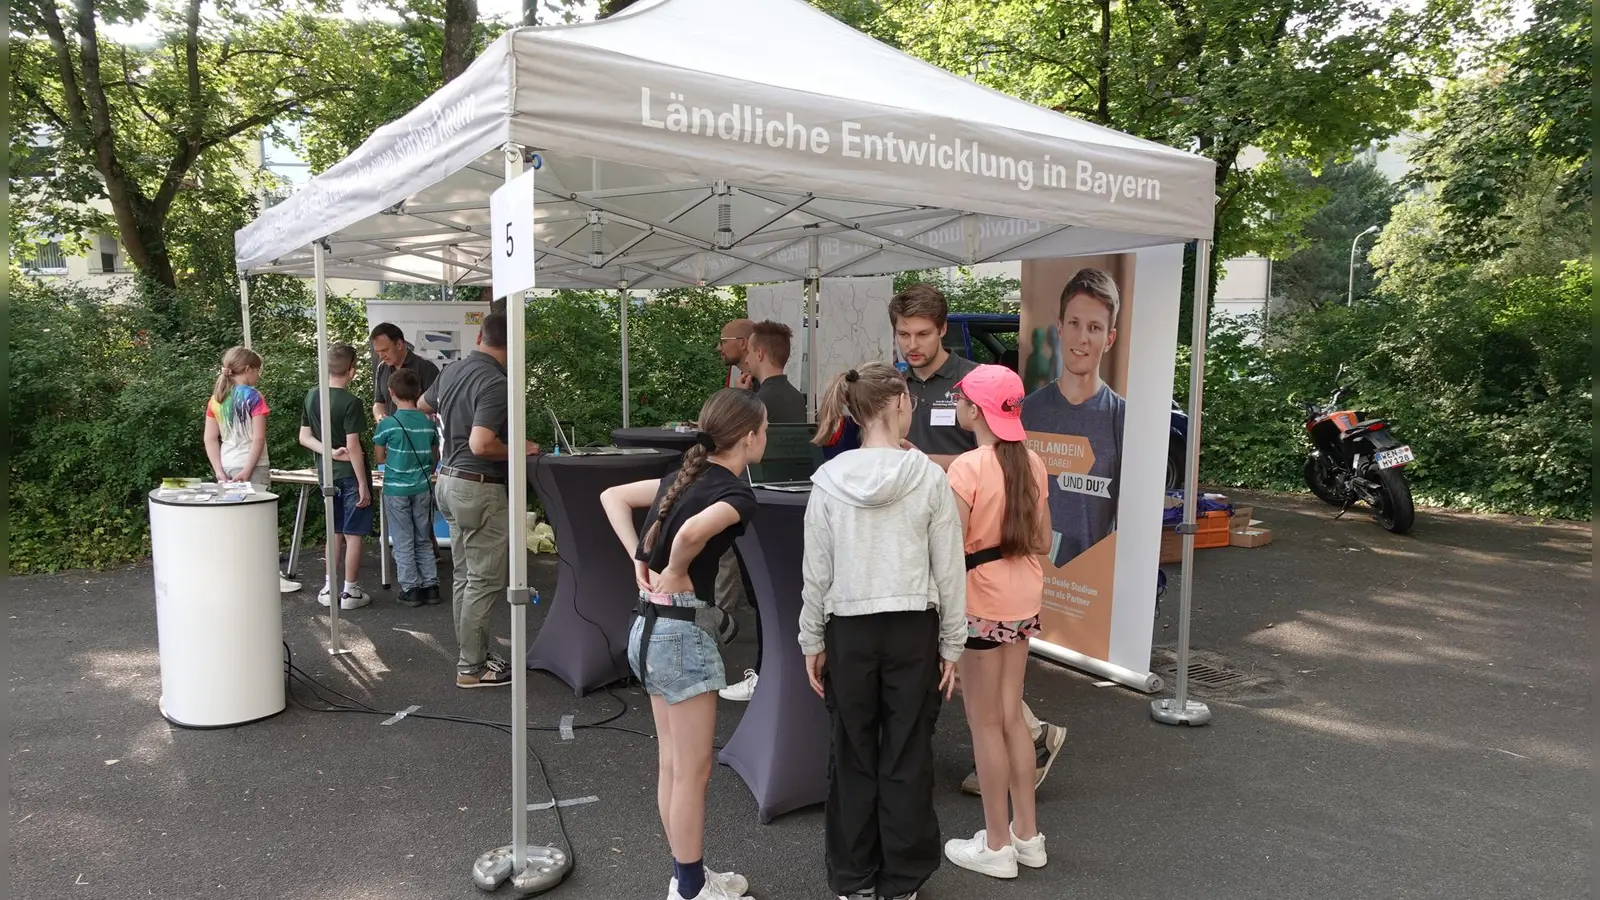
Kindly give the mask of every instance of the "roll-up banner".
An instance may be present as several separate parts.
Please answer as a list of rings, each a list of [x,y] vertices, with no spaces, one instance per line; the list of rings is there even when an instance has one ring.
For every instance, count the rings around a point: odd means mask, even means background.
[[[1150,672],[1162,512],[1168,453],[1174,433],[1171,399],[1182,262],[1182,246],[1168,246],[1128,253],[1023,262],[1018,361],[1027,394],[1022,413],[1030,447],[1043,458],[1049,473],[1048,501],[1052,525],[1051,552],[1043,559],[1046,582],[1039,652],[1148,692],[1161,689],[1161,680]]]

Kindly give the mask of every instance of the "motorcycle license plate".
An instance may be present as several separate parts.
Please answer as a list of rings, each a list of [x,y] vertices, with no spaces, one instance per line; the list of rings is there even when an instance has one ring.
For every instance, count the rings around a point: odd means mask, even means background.
[[[1397,467],[1413,461],[1415,457],[1409,445],[1396,448],[1380,451],[1377,455],[1377,463],[1380,469],[1387,469]]]

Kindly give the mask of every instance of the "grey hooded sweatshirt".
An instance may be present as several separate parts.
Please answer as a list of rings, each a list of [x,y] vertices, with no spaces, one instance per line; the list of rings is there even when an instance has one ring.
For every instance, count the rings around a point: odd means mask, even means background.
[[[941,620],[939,654],[944,660],[958,661],[966,640],[966,577],[962,530],[951,487],[944,472],[922,452],[893,449],[866,448],[847,451],[822,466],[812,478],[813,486],[806,511],[802,599],[799,640],[803,652],[809,656],[824,650],[824,626],[829,616],[857,616],[881,613],[938,609]]]

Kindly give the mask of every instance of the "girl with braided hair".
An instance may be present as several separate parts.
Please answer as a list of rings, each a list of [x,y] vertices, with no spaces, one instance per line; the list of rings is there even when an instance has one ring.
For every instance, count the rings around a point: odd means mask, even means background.
[[[650,696],[658,738],[658,807],[673,856],[674,874],[669,887],[669,900],[739,900],[749,888],[742,875],[708,871],[703,862],[704,799],[713,764],[717,692],[727,684],[716,640],[695,622],[695,611],[713,603],[719,560],[731,547],[758,509],[754,493],[742,476],[747,466],[761,460],[767,441],[766,410],[761,400],[749,390],[724,389],[711,396],[700,410],[700,441],[684,454],[680,468],[666,477],[609,488],[600,499],[615,533],[634,563],[640,595],[629,637],[628,656],[632,670]],[[633,518],[638,509],[647,509],[645,534],[640,538]]]
[[[939,827],[933,804],[933,736],[942,698],[949,699],[967,634],[961,523],[949,482],[937,462],[905,444],[916,402],[902,373],[876,361],[836,376],[821,399],[817,434],[823,441],[835,433],[847,412],[861,428],[861,446],[828,460],[816,473],[806,511],[800,641],[811,686],[824,700],[831,718],[830,787],[825,810],[825,852],[831,889],[842,898],[911,899],[940,864]]]

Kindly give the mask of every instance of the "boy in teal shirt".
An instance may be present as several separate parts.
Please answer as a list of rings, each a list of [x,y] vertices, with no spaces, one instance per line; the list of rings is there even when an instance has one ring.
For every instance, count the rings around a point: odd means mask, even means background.
[[[437,433],[431,419],[416,408],[422,388],[416,374],[403,368],[391,374],[387,389],[397,412],[379,422],[373,438],[375,456],[384,466],[383,506],[388,523],[400,587],[397,602],[411,608],[441,602],[432,533],[431,475],[436,463]]]

